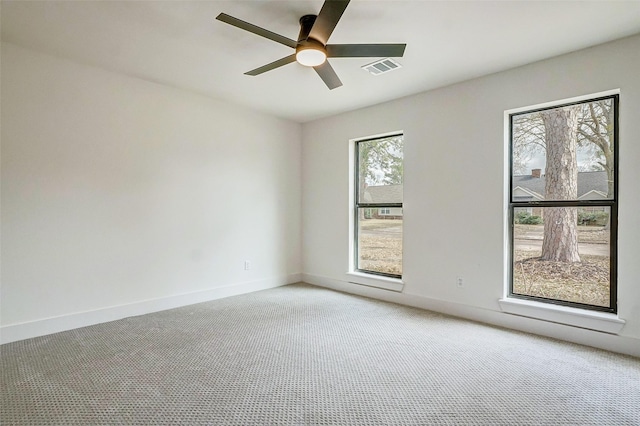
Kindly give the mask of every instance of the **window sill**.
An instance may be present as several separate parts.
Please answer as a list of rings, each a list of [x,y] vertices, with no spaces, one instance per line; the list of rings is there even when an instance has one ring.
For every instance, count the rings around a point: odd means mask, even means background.
[[[348,282],[392,291],[401,292],[404,285],[401,279],[387,277],[357,272],[347,272],[347,278]]]
[[[499,302],[502,311],[511,314],[533,318],[556,323],[613,334],[618,334],[622,329],[626,323],[615,314],[593,311],[570,307],[513,298],[501,298]]]

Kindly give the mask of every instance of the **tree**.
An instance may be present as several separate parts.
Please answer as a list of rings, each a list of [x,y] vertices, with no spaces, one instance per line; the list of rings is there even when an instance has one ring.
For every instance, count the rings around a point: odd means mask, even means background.
[[[606,99],[604,100],[596,101],[583,104],[578,126],[577,136],[579,145],[584,146],[588,146],[591,150],[595,164],[607,172],[608,189],[607,198],[613,199],[614,193],[614,141],[615,121],[614,104],[612,99]]]
[[[524,174],[528,172],[528,164],[535,155],[540,154],[544,154],[546,150],[545,135],[545,127],[539,112],[518,116],[514,119],[512,133],[513,137],[512,158],[512,166],[514,174]]]
[[[551,109],[540,112],[540,116],[545,128],[546,159],[545,176],[545,198],[549,200],[575,200],[577,196],[577,138],[579,106],[570,106],[562,108]],[[544,221],[544,233],[541,260],[547,260],[565,262],[581,262],[578,250],[577,225],[577,209],[568,207],[553,207],[546,210]]]
[[[361,184],[372,185],[395,185],[402,184],[403,172],[403,138],[401,135],[388,138],[359,142],[358,146],[359,162],[359,179]]]

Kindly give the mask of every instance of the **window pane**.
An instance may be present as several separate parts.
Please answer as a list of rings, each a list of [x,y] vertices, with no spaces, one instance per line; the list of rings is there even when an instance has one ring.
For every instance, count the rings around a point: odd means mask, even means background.
[[[403,199],[402,185],[403,181],[403,137],[400,135],[391,137],[358,142],[358,203],[378,203],[382,204],[397,203],[402,203]]]
[[[610,307],[610,207],[547,207],[515,208],[513,230],[513,293],[517,294],[606,307]]]
[[[512,116],[512,202],[521,202],[551,200],[591,200],[614,199],[614,135],[615,115],[613,98],[601,100]]]
[[[358,228],[357,255],[357,269],[361,270],[400,276],[402,272],[402,208],[388,207],[390,208],[359,208],[357,223]]]

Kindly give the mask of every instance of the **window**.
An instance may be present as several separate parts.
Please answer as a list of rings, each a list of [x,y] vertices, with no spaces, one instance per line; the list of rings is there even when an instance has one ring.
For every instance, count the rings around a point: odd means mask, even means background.
[[[402,277],[403,199],[403,135],[398,134],[379,138],[355,141],[355,200],[354,217],[355,243],[354,263],[356,271],[396,278]]]
[[[616,276],[617,202],[618,94],[584,101],[516,113],[509,115],[510,135],[510,191],[509,196],[510,244],[509,297],[615,313],[617,309]]]

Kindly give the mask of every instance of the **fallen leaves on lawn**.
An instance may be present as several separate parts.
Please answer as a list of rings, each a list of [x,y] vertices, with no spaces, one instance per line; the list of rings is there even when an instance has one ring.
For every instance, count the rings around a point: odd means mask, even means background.
[[[514,261],[514,293],[548,298],[601,306],[609,306],[610,290],[610,273],[608,257],[583,255],[580,262],[558,262],[542,260],[537,256]]]

